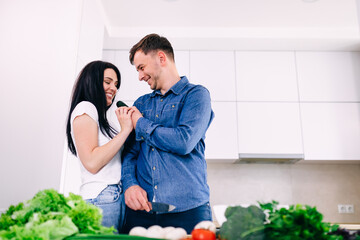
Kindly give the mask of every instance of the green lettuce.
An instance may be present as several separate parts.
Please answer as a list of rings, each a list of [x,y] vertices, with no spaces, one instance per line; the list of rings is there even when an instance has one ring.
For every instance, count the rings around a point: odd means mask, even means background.
[[[68,198],[53,189],[39,191],[32,199],[14,206],[10,206],[8,210],[0,216],[0,240],[6,239],[27,240],[59,240],[78,233],[105,234],[103,233],[111,234],[116,230],[112,227],[108,228],[101,225],[102,219],[102,214],[101,209],[83,200],[81,196],[70,193]]]

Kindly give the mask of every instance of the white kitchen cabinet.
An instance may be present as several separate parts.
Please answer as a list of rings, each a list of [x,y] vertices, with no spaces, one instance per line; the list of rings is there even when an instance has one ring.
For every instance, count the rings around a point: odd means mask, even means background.
[[[235,64],[235,59],[233,51],[190,51],[190,82],[203,85],[210,91],[212,101],[236,101]]]
[[[303,128],[304,145],[305,159],[310,160],[360,160],[360,103],[301,103],[301,112]]]
[[[116,51],[114,50],[103,50],[102,55],[102,60],[105,61],[109,62],[113,64],[115,64],[115,55]]]
[[[212,102],[212,108],[215,114],[215,117],[209,128],[207,132],[205,141],[206,145],[205,154],[205,158],[208,160],[221,159],[221,161],[224,161],[232,159],[234,162],[238,157],[237,134],[237,124],[236,117],[237,119],[236,108],[236,102]]]
[[[178,72],[180,76],[186,76],[189,78],[190,76],[190,55],[189,51],[174,51],[175,58],[175,62]],[[188,80],[190,80],[191,83],[191,79]]]
[[[295,56],[294,52],[236,52],[236,68],[237,90],[237,101],[298,101],[298,92],[296,75]]]
[[[290,103],[242,102],[238,102],[237,115],[238,113],[238,124],[239,154],[245,154],[249,153],[254,154],[303,154],[303,150],[301,129],[299,105],[298,103]]]
[[[300,101],[318,101],[333,102],[360,101],[360,52],[296,52],[296,58],[298,75],[299,87]]]

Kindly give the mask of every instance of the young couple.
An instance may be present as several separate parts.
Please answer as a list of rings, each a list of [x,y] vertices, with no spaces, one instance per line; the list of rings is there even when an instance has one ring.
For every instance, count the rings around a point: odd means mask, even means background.
[[[85,66],[81,72],[74,87],[66,131],[69,149],[73,154],[77,155],[81,163],[81,183],[80,193],[83,199],[103,209],[103,226],[113,226],[121,233],[127,233],[133,226],[142,226],[146,228],[153,225],[182,227],[189,233],[198,222],[212,219],[207,180],[206,164],[204,156],[205,144],[205,134],[214,116],[211,106],[210,93],[203,86],[191,84],[185,76],[180,77],[175,65],[173,48],[167,39],[156,34],[149,34],[131,48],[129,59],[139,73],[139,80],[148,83],[153,92],[137,99],[132,107],[118,107],[115,112],[121,128],[120,132],[110,125],[106,117],[106,112],[113,102],[116,93],[120,86],[121,78],[119,70],[111,63],[100,61],[94,61]],[[166,213],[153,213],[151,202],[160,202],[174,205],[176,210]]]

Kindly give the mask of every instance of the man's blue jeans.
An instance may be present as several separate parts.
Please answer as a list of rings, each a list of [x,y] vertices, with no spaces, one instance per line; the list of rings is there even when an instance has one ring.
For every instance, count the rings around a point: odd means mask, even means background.
[[[187,211],[176,213],[168,213],[164,214],[148,213],[145,211],[135,211],[127,207],[126,208],[126,217],[124,229],[124,233],[128,233],[133,227],[137,226],[141,226],[147,228],[153,225],[158,225],[164,227],[170,226],[177,227],[183,227],[189,235],[196,224],[202,221],[207,220],[212,221],[212,216],[210,204],[207,203],[198,207]]]
[[[124,194],[122,193],[122,189],[120,185],[110,185],[104,189],[96,198],[92,199],[87,199],[86,201],[102,209],[103,218],[102,225],[108,227],[114,226],[114,227],[118,232],[122,231],[124,221],[125,209]]]

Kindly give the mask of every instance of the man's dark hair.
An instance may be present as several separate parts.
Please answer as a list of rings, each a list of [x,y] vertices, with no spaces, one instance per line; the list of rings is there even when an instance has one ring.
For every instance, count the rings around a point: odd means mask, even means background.
[[[170,42],[164,37],[157,35],[159,34],[151,34],[147,35],[131,48],[129,58],[131,64],[133,64],[134,58],[135,53],[140,50],[146,55],[150,52],[159,50],[164,51],[167,56],[173,61],[174,61],[174,52]]]

